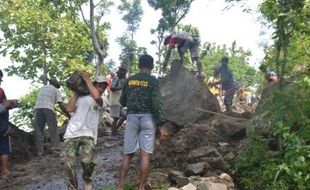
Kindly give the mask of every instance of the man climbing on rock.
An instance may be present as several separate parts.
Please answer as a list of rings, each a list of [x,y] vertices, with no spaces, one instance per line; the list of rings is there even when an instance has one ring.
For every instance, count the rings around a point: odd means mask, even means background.
[[[123,67],[119,67],[118,71],[115,73],[117,73],[116,77],[113,78],[112,83],[110,88],[111,92],[110,97],[110,115],[113,119],[112,128],[112,135],[116,135],[118,129],[126,119],[126,114],[124,110],[119,101],[123,87],[124,87],[126,81],[126,77],[127,69]]]
[[[202,69],[202,65],[200,59],[200,54],[199,49],[200,41],[198,37],[186,32],[177,32],[179,33],[169,35],[169,36],[165,38],[164,43],[164,45],[168,45],[168,49],[166,52],[165,59],[163,63],[163,70],[165,71],[168,62],[171,54],[172,49],[176,46],[177,46],[177,50],[182,64],[184,64],[184,55],[187,49],[189,49],[192,63],[196,61],[197,67],[197,76],[199,77],[203,76]]]
[[[35,143],[38,157],[44,155],[44,149],[43,145],[45,124],[47,123],[52,145],[51,150],[54,155],[59,155],[59,139],[57,123],[56,114],[54,110],[54,106],[57,102],[64,114],[69,117],[69,113],[66,110],[64,106],[63,101],[61,94],[59,90],[61,84],[54,78],[49,79],[49,84],[45,85],[40,89],[35,106],[34,118],[35,132]]]
[[[80,74],[84,81],[89,92],[89,95],[81,95],[76,92],[75,93],[66,106],[67,112],[73,112],[73,114],[69,121],[64,137],[64,146],[62,151],[62,155],[64,162],[67,185],[69,190],[78,190],[78,183],[76,174],[77,160],[80,159],[83,171],[84,190],[92,190],[92,176],[95,165],[95,145],[97,141],[98,126],[100,114],[100,111],[103,107],[103,100],[101,96],[106,89],[108,84],[105,77],[101,76],[97,76],[94,82],[91,81],[89,74],[85,71],[81,71]]]
[[[222,88],[225,92],[224,93],[224,103],[226,108],[226,112],[228,113],[232,113],[232,104],[235,92],[237,91],[238,87],[235,81],[232,73],[228,66],[229,61],[228,57],[225,56],[221,58],[220,65],[219,67],[215,69],[214,76],[216,77],[220,77],[220,80],[209,84],[210,86],[214,86],[220,84],[221,84]]]
[[[144,190],[145,187],[150,166],[150,156],[154,150],[155,136],[156,126],[163,126],[160,128],[161,140],[165,140],[168,136],[168,132],[165,126],[165,120],[162,114],[160,93],[158,80],[154,77],[150,75],[154,65],[152,56],[144,54],[139,59],[139,65],[140,72],[128,78],[121,95],[120,102],[122,106],[127,107],[127,119],[124,140],[124,154],[120,170],[118,190],[124,190],[125,179],[127,175],[134,153],[139,149],[140,151],[140,179],[139,190]]]

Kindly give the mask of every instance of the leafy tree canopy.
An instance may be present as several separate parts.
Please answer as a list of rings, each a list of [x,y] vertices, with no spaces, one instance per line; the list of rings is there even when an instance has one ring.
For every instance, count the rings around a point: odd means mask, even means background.
[[[223,56],[228,56],[230,64],[229,65],[233,73],[236,80],[241,86],[246,87],[253,86],[258,88],[263,84],[264,80],[263,76],[260,71],[259,71],[249,64],[248,58],[251,56],[251,52],[245,50],[241,47],[237,47],[236,42],[234,42],[230,47],[225,46],[227,45],[219,46],[215,44],[205,43],[203,46],[202,58],[203,68],[206,76],[213,76],[214,69],[218,66],[220,61]]]
[[[149,5],[155,9],[156,10],[160,9],[162,12],[162,18],[160,24],[163,26],[168,26],[170,29],[170,31],[174,31],[174,29],[178,24],[186,15],[189,12],[191,4],[194,0],[148,0]]]
[[[63,80],[69,72],[78,68],[92,68],[84,64],[84,53],[92,48],[89,38],[89,29],[80,21],[75,13],[77,8],[71,5],[70,1],[54,1],[44,0],[40,1],[24,0],[18,0],[14,1],[0,1],[0,28],[3,33],[3,38],[0,43],[1,53],[4,55],[9,55],[14,64],[8,67],[8,71],[10,75],[14,74],[23,78],[38,82],[42,80],[46,83],[47,75],[56,77]]]

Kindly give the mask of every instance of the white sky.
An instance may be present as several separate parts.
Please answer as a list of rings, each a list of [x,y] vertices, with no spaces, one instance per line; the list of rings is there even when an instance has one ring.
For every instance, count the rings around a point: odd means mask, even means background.
[[[267,29],[262,27],[257,20],[258,15],[255,13],[251,14],[242,12],[242,8],[236,6],[227,11],[223,11],[226,5],[224,0],[195,0],[192,4],[190,12],[188,14],[181,24],[190,24],[198,28],[200,32],[202,42],[213,42],[219,45],[224,44],[231,45],[234,40],[236,40],[238,46],[242,46],[246,50],[251,50],[253,55],[250,59],[251,64],[257,66],[259,62],[263,57],[263,51],[259,44],[269,40],[269,35],[260,35],[262,31]],[[150,28],[156,28],[160,15],[159,11],[155,11],[149,7],[146,0],[142,0],[142,2],[144,13],[140,27],[136,35],[136,39],[139,46],[147,47],[149,53],[155,57],[155,46],[150,46],[150,41],[154,38],[150,33]],[[111,10],[111,14],[104,19],[111,22],[112,28],[110,32],[110,46],[108,59],[112,59],[118,64],[118,56],[120,52],[120,48],[115,40],[118,37],[122,36],[126,29],[126,24],[121,20],[121,16],[117,14],[116,6]],[[5,91],[8,99],[18,98],[27,93],[32,86],[29,81],[25,81],[17,77],[7,77],[5,72],[1,86]],[[7,67],[10,63],[9,58],[0,58],[0,69]],[[260,1],[261,0],[251,0],[250,7],[255,9]]]

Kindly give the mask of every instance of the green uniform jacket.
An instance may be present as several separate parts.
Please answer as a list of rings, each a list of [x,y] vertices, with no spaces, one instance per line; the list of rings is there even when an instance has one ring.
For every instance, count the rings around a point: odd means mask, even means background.
[[[145,73],[138,73],[128,78],[124,87],[120,98],[120,102],[123,107],[127,107],[127,113],[131,114],[152,113],[157,122],[157,126],[163,124],[165,121],[161,107],[161,99],[158,80],[155,77]]]

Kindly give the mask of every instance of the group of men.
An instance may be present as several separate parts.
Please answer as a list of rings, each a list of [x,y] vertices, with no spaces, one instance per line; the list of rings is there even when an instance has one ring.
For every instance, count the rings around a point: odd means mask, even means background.
[[[84,189],[91,189],[92,177],[95,165],[95,146],[97,139],[98,124],[100,112],[103,108],[103,102],[102,95],[109,86],[110,94],[110,114],[113,119],[112,128],[112,134],[116,135],[119,128],[126,118],[127,119],[124,137],[124,154],[120,169],[118,190],[123,190],[126,176],[135,151],[140,150],[140,181],[139,190],[145,189],[147,177],[150,166],[150,156],[154,150],[155,134],[157,126],[161,126],[161,139],[166,139],[168,134],[161,108],[160,92],[158,80],[155,77],[151,76],[151,72],[154,67],[154,59],[149,55],[142,55],[139,59],[139,64],[140,72],[126,79],[127,69],[120,67],[115,76],[110,82],[110,85],[105,77],[97,76],[92,83],[88,73],[81,71],[80,74],[86,85],[90,95],[81,95],[76,91],[67,104],[63,104],[59,89],[60,85],[55,80],[51,79],[48,85],[44,86],[40,91],[35,108],[35,124],[37,153],[42,156],[43,152],[43,132],[45,123],[49,124],[49,129],[51,133],[52,149],[52,153],[57,155],[59,152],[59,142],[58,137],[53,138],[55,132],[54,127],[57,128],[53,104],[58,103],[63,113],[70,117],[64,137],[64,144],[61,152],[61,156],[64,160],[67,183],[69,189],[78,189],[78,184],[75,170],[79,156],[83,169]],[[187,49],[190,49],[192,61],[197,62],[198,76],[201,76],[202,68],[199,58],[199,40],[186,33],[180,33],[166,38],[165,43],[169,45],[167,53],[165,57],[164,67],[166,67],[172,49],[176,44],[182,64],[184,60],[184,54]],[[221,83],[223,88],[226,91],[224,100],[227,111],[231,112],[232,97],[237,89],[232,74],[227,65],[228,61],[228,57],[222,57],[221,64],[215,71],[215,75],[221,75],[221,80],[208,84],[213,86]],[[50,105],[46,104],[47,101],[52,102]],[[122,109],[127,107],[127,113]],[[49,100],[45,100],[41,97],[49,98]]]
[[[182,64],[184,64],[184,54],[188,49],[190,52],[191,62],[196,62],[197,68],[197,74],[195,75],[199,78],[205,77],[202,71],[202,65],[200,59],[199,47],[200,43],[199,37],[186,32],[178,32],[165,38],[164,43],[165,45],[169,45],[165,55],[165,59],[163,65],[164,71],[166,67],[173,48],[176,46]],[[232,73],[228,66],[229,61],[228,57],[224,56],[221,60],[219,66],[215,70],[214,74],[214,78],[221,78],[218,80],[212,80],[208,82],[208,86],[211,88],[221,84],[222,88],[225,92],[224,97],[224,102],[226,109],[226,113],[232,113],[232,103],[234,95],[238,88],[238,87],[235,81]]]
[[[126,79],[127,68],[122,67],[116,72],[116,76],[109,82],[106,77],[98,76],[92,81],[90,75],[84,71],[80,71],[80,75],[85,83],[89,93],[87,95],[83,95],[76,91],[70,99],[65,105],[59,90],[60,85],[56,79],[50,79],[49,84],[42,87],[39,93],[35,107],[35,143],[38,156],[45,155],[43,144],[45,123],[48,125],[51,139],[51,153],[58,156],[60,154],[64,161],[64,164],[68,189],[78,189],[78,185],[76,173],[77,160],[80,158],[83,170],[84,189],[88,190],[92,188],[92,176],[95,165],[95,146],[97,141],[98,125],[101,110],[104,110],[104,102],[102,96],[108,87],[110,91],[110,114],[113,118],[112,129],[112,134],[116,135],[119,128],[127,118],[124,139],[124,155],[120,167],[118,190],[123,190],[126,176],[128,172],[131,161],[135,152],[139,149],[140,157],[140,181],[139,190],[144,190],[150,165],[150,155],[154,152],[155,133],[158,126],[161,134],[161,139],[164,140],[168,137],[168,131],[165,125],[166,121],[162,113],[159,83],[155,77],[151,76],[151,72],[154,67],[154,60],[150,55],[144,54],[139,59],[139,66],[140,72]],[[165,45],[169,45],[168,46],[163,67],[166,68],[172,50],[176,45],[182,64],[184,61],[184,53],[189,48],[192,61],[197,63],[198,76],[202,76],[202,65],[199,59],[199,39],[191,34],[183,32],[168,36],[165,40]],[[214,76],[221,78],[217,81],[209,81],[208,85],[213,86],[221,84],[223,90],[225,91],[224,102],[227,112],[232,112],[232,100],[237,88],[236,84],[231,71],[228,66],[229,60],[225,55],[221,60],[219,66],[215,69]],[[0,112],[1,128],[6,129],[1,133],[0,142],[1,168],[1,176],[8,176],[8,170],[9,138],[7,134],[11,129],[3,124],[8,121],[8,111],[11,107],[11,103],[7,101],[3,91],[0,87]],[[60,149],[56,115],[54,107],[56,103],[60,106],[61,112],[69,118],[69,121],[64,136],[64,144],[62,149]],[[0,83],[3,75],[0,71]],[[127,113],[123,112],[125,107],[127,108]]]
[[[89,73],[80,70],[80,75],[85,83],[89,93],[88,95],[83,95],[76,91],[67,104],[64,104],[59,90],[60,84],[54,79],[50,79],[48,85],[43,86],[39,92],[35,108],[35,129],[37,154],[40,156],[45,154],[43,147],[44,128],[46,123],[48,125],[51,138],[51,153],[54,155],[59,155],[60,151],[56,117],[54,108],[54,104],[58,104],[64,114],[70,118],[64,136],[64,143],[61,152],[61,156],[64,160],[64,164],[68,189],[78,189],[78,184],[76,172],[77,162],[79,158],[83,169],[84,190],[92,189],[92,176],[95,165],[95,147],[97,140],[98,127],[100,112],[104,107],[104,102],[102,96],[109,85],[106,77],[97,76],[92,83]],[[155,133],[158,126],[161,126],[161,139],[166,139],[169,133],[164,126],[165,120],[162,113],[158,79],[150,75],[154,65],[154,60],[150,55],[144,54],[139,59],[139,64],[140,72],[126,79],[127,69],[121,66],[112,80],[110,87],[110,114],[113,118],[112,129],[112,133],[114,136],[124,120],[127,119],[124,137],[124,156],[120,168],[120,173],[118,190],[123,190],[126,176],[133,156],[136,151],[140,149],[140,171],[141,177],[139,190],[144,190],[150,165],[150,155],[154,152]],[[127,109],[127,114],[122,110],[125,106]]]

